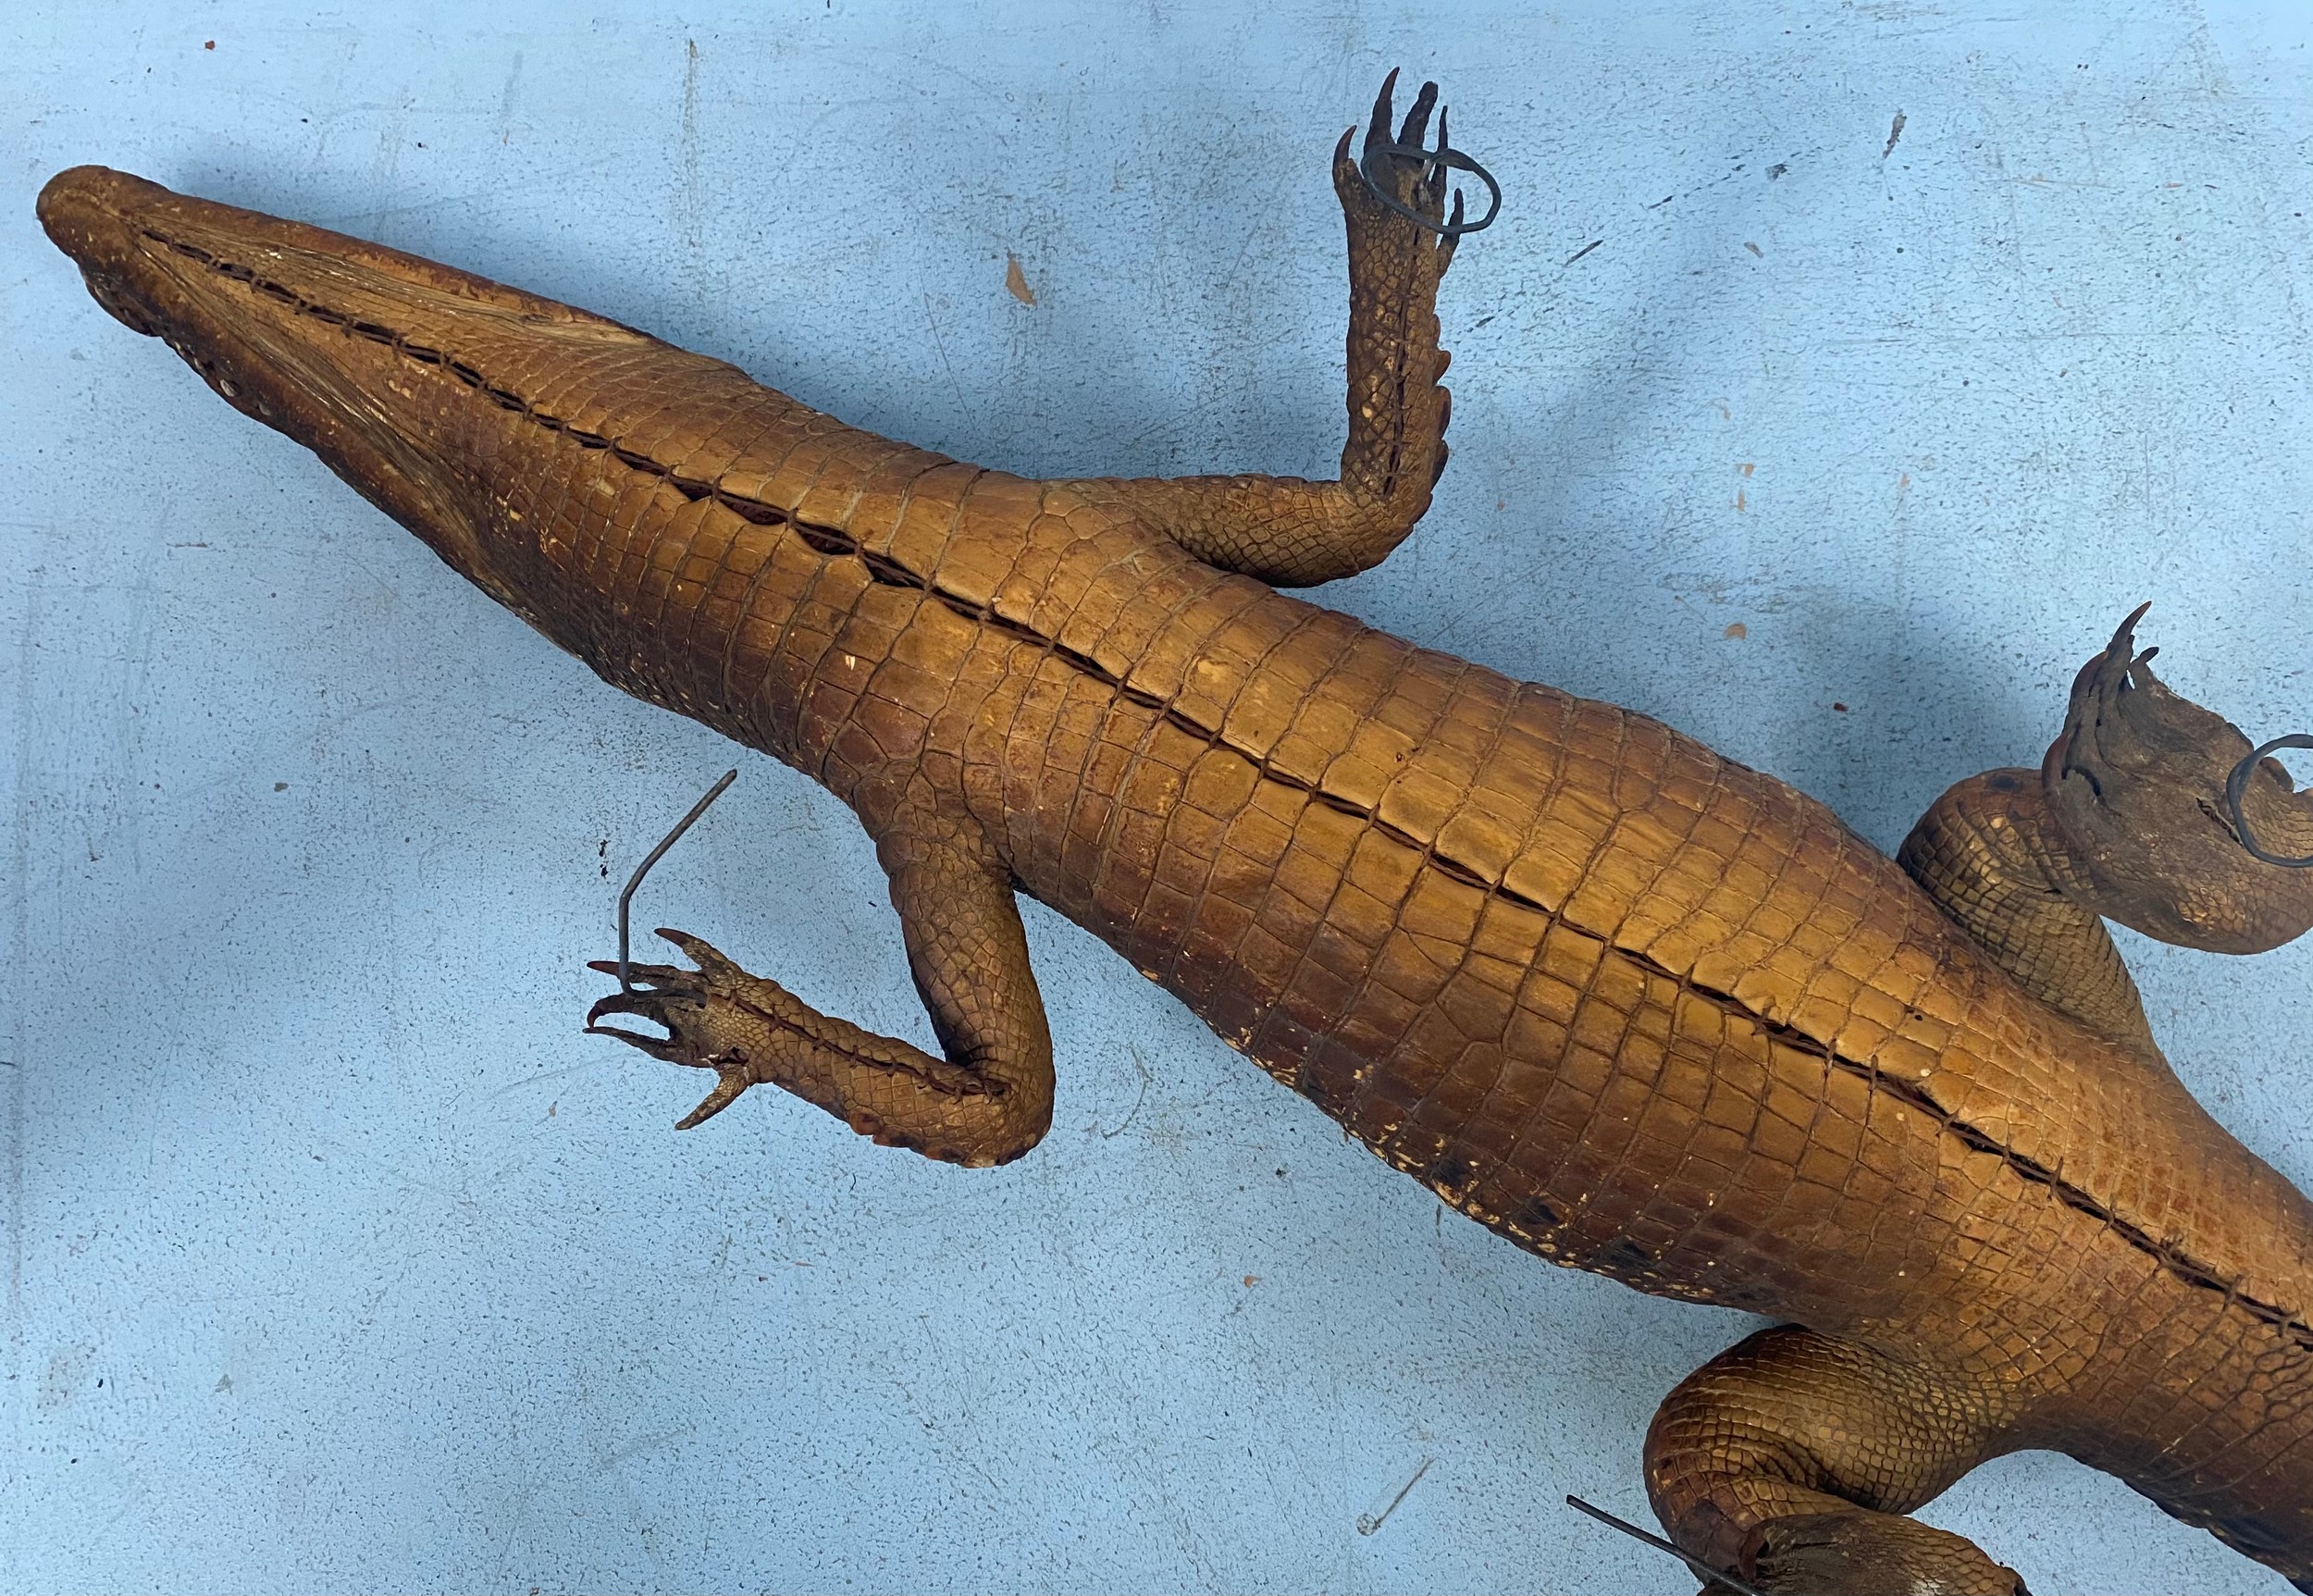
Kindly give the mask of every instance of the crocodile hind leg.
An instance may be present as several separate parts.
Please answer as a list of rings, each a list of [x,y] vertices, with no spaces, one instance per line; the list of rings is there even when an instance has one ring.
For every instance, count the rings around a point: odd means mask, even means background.
[[[1958,783],[1940,797],[1910,833],[1898,853],[1899,862],[1999,966],[2028,991],[2116,1041],[2147,1056],[2158,1052],[2135,984],[2093,902],[2095,888],[2072,856],[2034,771],[2012,768],[1990,771]]]
[[[2161,1058],[2133,983],[2104,922],[2109,918],[2172,945],[2242,954],[2277,947],[2313,927],[2313,872],[2261,859],[2242,839],[2243,826],[2263,853],[2291,859],[2313,852],[2313,794],[2294,791],[2287,771],[2269,758],[2245,768],[2236,818],[2227,786],[2253,752],[2248,738],[2222,718],[2170,691],[2148,668],[2154,650],[2135,648],[2139,607],[2075,676],[2063,727],[2036,770],[1994,770],[1960,782],[1936,799],[1900,847],[1899,861],[1973,940],[2024,989],[2154,1062]],[[2121,1475],[2181,1517],[2208,1526],[2239,1549],[2295,1575],[2302,1569],[2302,1529],[2282,1503],[2291,1493],[2278,1465],[2261,1470],[2265,1490],[2242,1490],[2235,1475],[2180,1448],[2178,1434],[2155,1423],[2149,1433],[2113,1438],[2087,1430],[2061,1448]],[[2245,1445],[2231,1441],[2213,1452],[2257,1479]],[[2158,1386],[2162,1401],[2182,1408],[2188,1392]]]
[[[1440,347],[1435,296],[1455,243],[1388,208],[1371,192],[1351,151],[1353,128],[1332,154],[1332,179],[1346,220],[1351,301],[1347,350],[1349,434],[1336,482],[1247,475],[1068,482],[1080,498],[1130,511],[1202,561],[1281,587],[1310,586],[1377,565],[1400,543],[1429,507],[1433,484],[1444,467],[1450,394],[1439,384],[1451,358]],[[1440,167],[1425,182],[1422,161],[1392,154],[1373,163],[1390,175],[1397,201],[1435,223],[1444,221],[1448,171]],[[1365,138],[1365,149],[1422,144],[1438,91],[1427,82],[1392,140],[1393,71],[1381,88]],[[1446,113],[1438,109],[1439,145],[1446,144]],[[1464,214],[1457,195],[1452,220]]]
[[[2212,951],[2258,952],[2285,944],[2313,925],[2313,873],[2258,860],[2237,835],[2227,806],[2227,779],[2252,747],[2230,723],[2170,691],[2148,669],[2154,650],[2134,650],[2139,608],[2076,676],[2064,726],[2037,772],[1998,769],[1960,783],[1936,800],[1903,844],[1898,860],[1949,916],[2028,991],[2138,1051],[2158,1057],[2134,984],[2102,921],[2108,918],[2170,943]],[[2243,818],[2265,852],[2289,857],[2313,852],[2313,792],[2294,792],[2286,770],[2269,758],[2251,770],[2242,798]]]
[[[748,973],[701,939],[665,929],[659,933],[689,956],[698,968],[636,966],[645,986],[604,997],[588,1013],[588,1031],[623,1039],[661,1059],[715,1070],[717,1085],[680,1126],[688,1129],[717,1114],[753,1083],[775,1084],[823,1107],[877,1142],[971,1167],[1007,1163],[1033,1148],[1050,1125],[1054,1087],[1051,1040],[1008,877],[977,840],[928,817],[886,828],[877,838],[914,976],[945,1058],[821,1013],[770,981]],[[668,1030],[664,1039],[597,1023],[603,1016],[635,1015]],[[617,964],[597,960],[590,967],[615,975]]]
[[[1693,1556],[1764,1591],[1825,1596],[2023,1596],[2022,1580],[1963,1539],[1903,1516],[1996,1453],[2004,1419],[1988,1395],[1798,1326],[1761,1330],[1703,1367],[1665,1398],[1645,1440],[1645,1468],[1651,1502],[1674,1540]]]

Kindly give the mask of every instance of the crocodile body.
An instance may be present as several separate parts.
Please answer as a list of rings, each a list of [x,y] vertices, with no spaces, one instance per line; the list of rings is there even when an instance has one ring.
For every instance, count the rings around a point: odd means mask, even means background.
[[[944,1057],[858,1031],[683,937],[699,971],[650,967],[651,990],[601,1005],[666,1024],[651,1051],[718,1071],[710,1114],[754,1083],[780,1083],[883,1140],[972,1165],[1024,1154],[1050,1122],[1051,1050],[1010,895],[1024,890],[1092,932],[1393,1165],[1524,1249],[1656,1293],[1790,1320],[1709,1367],[1667,1404],[1649,1445],[1649,1486],[1682,1546],[1764,1589],[1837,1589],[2015,1590],[2014,1577],[1960,1541],[1899,1517],[1989,1455],[2033,1445],[2070,1451],[2313,1588],[2313,1206],[2204,1113],[2130,1021],[2133,989],[2108,1013],[2043,954],[2099,926],[2007,937],[1981,840],[2062,835],[2017,772],[1946,802],[1899,866],[1812,800],[1641,715],[1504,676],[1275,590],[1376,560],[1426,506],[1445,414],[1428,301],[1445,252],[1408,277],[1417,229],[1360,216],[1342,155],[1354,291],[1400,314],[1379,355],[1357,346],[1381,312],[1353,304],[1353,442],[1342,481],[1041,482],[971,466],[845,427],[719,364],[592,315],[398,253],[82,167],[50,184],[42,216],[110,311],[170,340],[228,402],[304,443],[454,566],[615,686],[775,757],[830,788],[876,836]],[[2099,691],[2157,692],[2124,645]],[[2278,835],[2298,823],[2284,789],[2262,798]]]

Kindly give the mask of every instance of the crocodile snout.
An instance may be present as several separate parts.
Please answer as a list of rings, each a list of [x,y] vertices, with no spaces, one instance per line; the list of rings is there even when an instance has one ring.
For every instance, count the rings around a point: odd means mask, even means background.
[[[136,289],[139,264],[149,260],[145,241],[133,219],[137,210],[167,192],[142,179],[100,166],[80,166],[56,174],[41,191],[36,206],[40,222],[53,242],[79,265],[89,291],[104,309],[135,331],[150,336],[161,333],[161,320]]]

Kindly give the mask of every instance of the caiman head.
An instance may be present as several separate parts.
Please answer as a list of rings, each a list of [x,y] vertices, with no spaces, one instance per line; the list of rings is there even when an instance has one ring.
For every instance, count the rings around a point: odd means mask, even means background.
[[[38,216],[51,239],[77,262],[95,300],[132,330],[164,339],[227,402],[310,448],[353,488],[427,542],[452,567],[536,625],[523,596],[532,550],[491,502],[490,474],[509,402],[456,353],[479,346],[548,358],[561,341],[648,340],[626,328],[476,276],[303,224],[175,193],[134,176],[95,166],[58,173],[39,194]]]

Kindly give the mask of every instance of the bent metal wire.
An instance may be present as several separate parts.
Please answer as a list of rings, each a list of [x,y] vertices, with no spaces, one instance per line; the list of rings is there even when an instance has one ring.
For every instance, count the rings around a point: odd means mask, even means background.
[[[1433,150],[1417,143],[1369,143],[1359,161],[1359,170],[1370,192],[1388,209],[1444,238],[1453,239],[1490,227],[1501,208],[1502,190],[1496,179],[1469,155],[1453,148],[1447,141],[1447,116],[1441,107],[1439,116],[1439,146]],[[1490,192],[1490,205],[1482,217],[1474,222],[1465,222],[1462,192],[1455,191],[1451,217],[1442,224],[1426,217],[1396,198],[1388,182],[1376,171],[1376,162],[1389,156],[1422,162],[1421,183],[1428,184],[1441,168],[1466,171],[1482,182]]]
[[[618,976],[622,992],[630,994],[635,991],[630,977],[629,948],[630,901],[648,872],[718,798],[734,783],[738,773],[735,768],[725,773],[699,799],[644,859],[628,880],[618,900]]]
[[[1754,1588],[1730,1574],[1716,1568],[1682,1550],[1668,1540],[1654,1535],[1572,1494],[1565,1496],[1566,1503],[1580,1512],[1654,1548],[1678,1558],[1706,1580],[1706,1590],[1715,1587],[1735,1592],[1737,1596],[1762,1596]]]
[[[2264,862],[2293,869],[2313,868],[2313,855],[2294,858],[2269,853],[2256,840],[2244,811],[2243,801],[2250,774],[2266,756],[2282,749],[2313,749],[2313,735],[2296,734],[2279,737],[2258,747],[2234,765],[2226,784],[2226,800],[2233,829],[2246,850]]]

